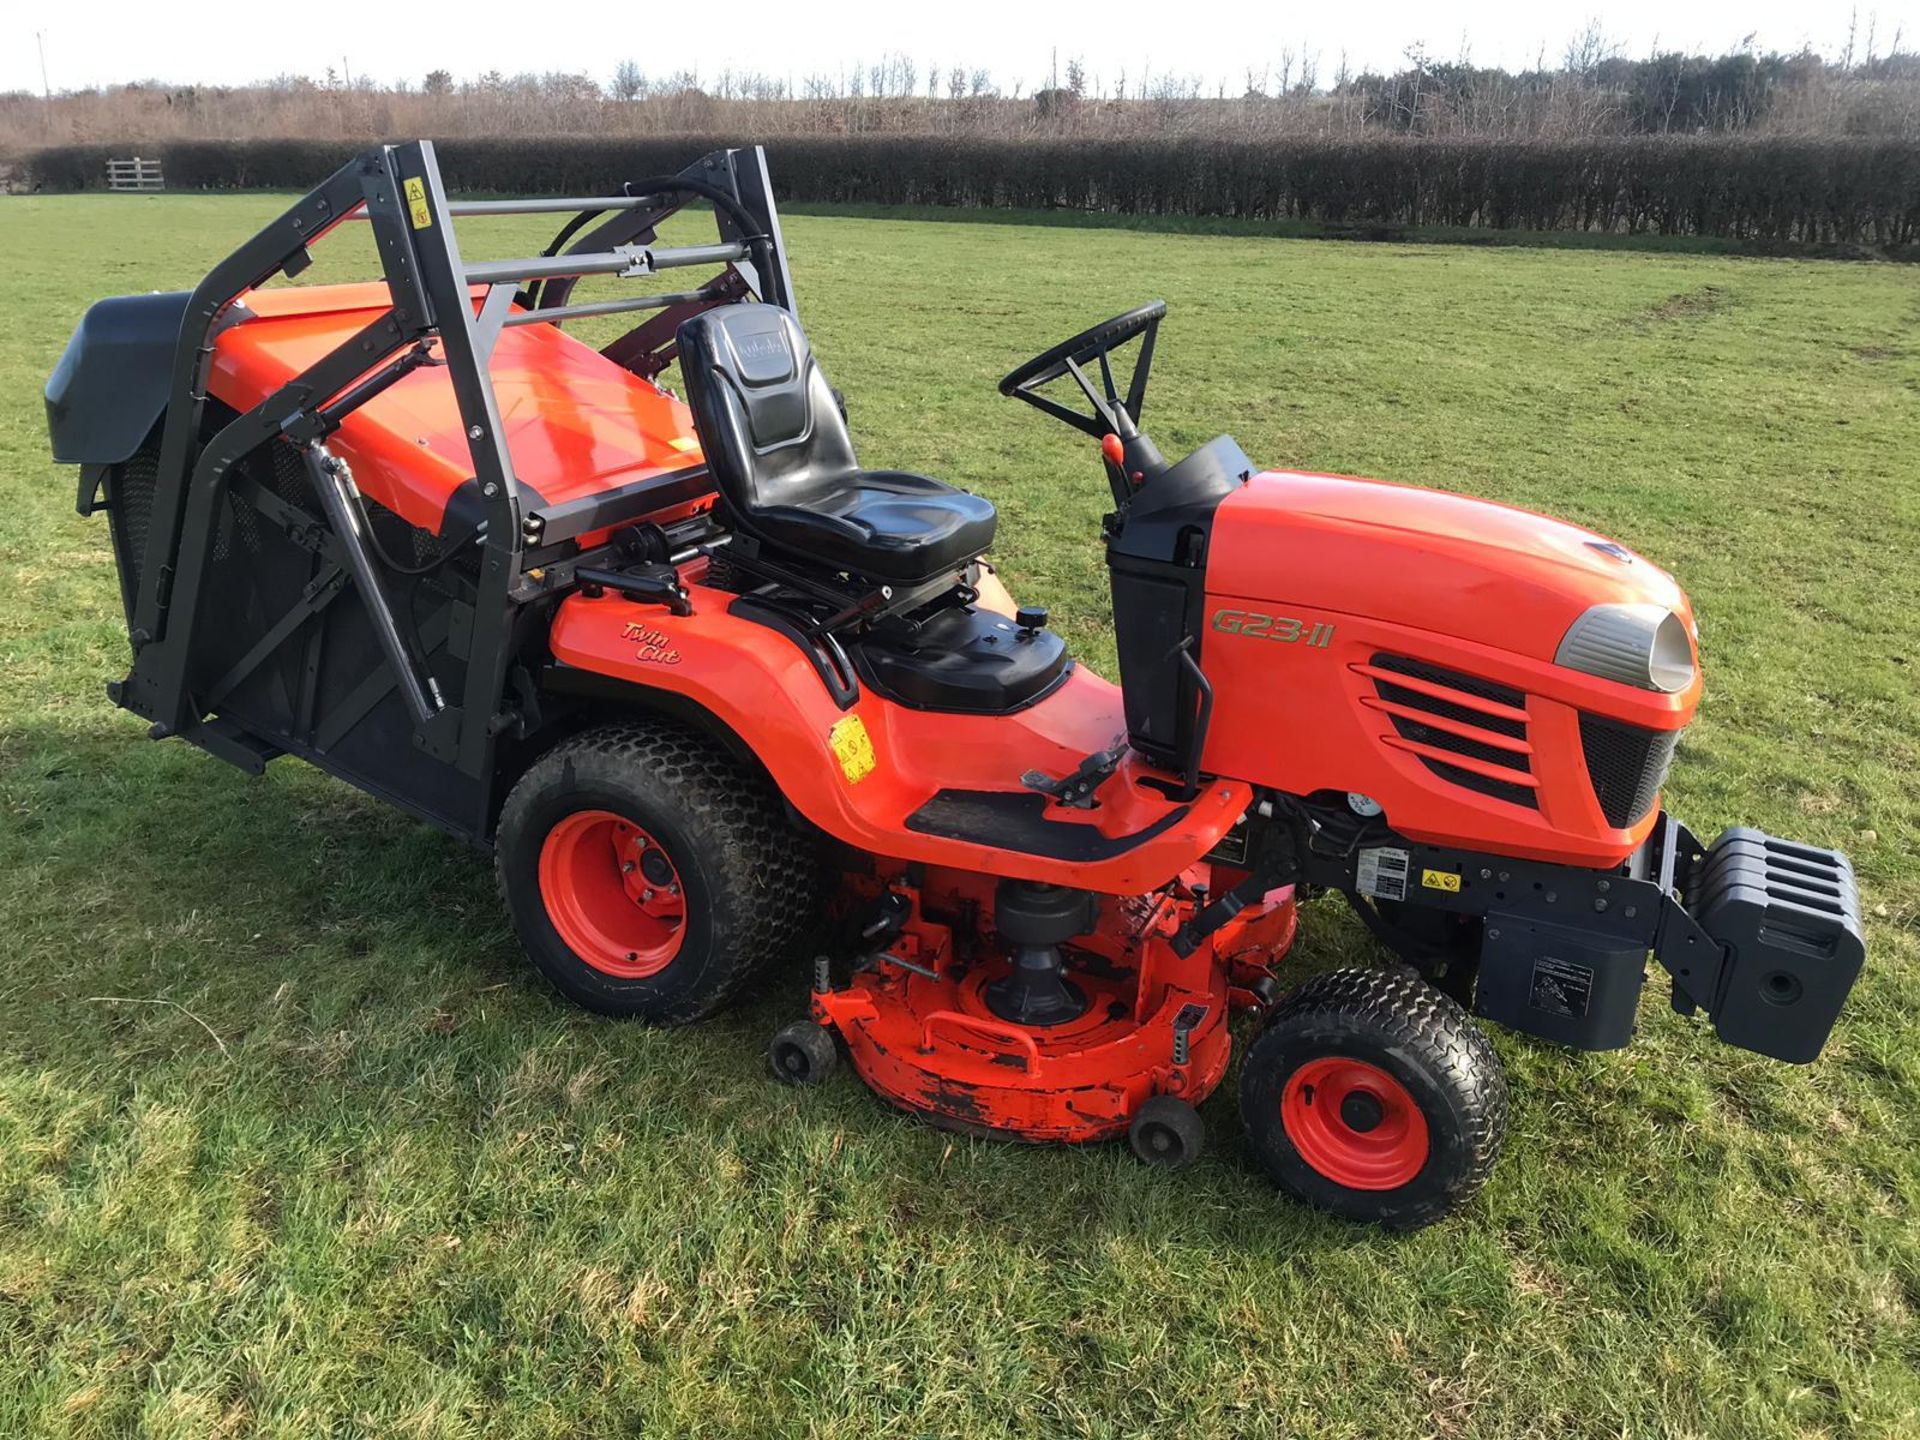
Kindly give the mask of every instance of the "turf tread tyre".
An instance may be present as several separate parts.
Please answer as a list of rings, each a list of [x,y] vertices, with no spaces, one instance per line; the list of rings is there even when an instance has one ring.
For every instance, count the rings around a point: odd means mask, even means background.
[[[1280,1187],[1316,1206],[1400,1230],[1434,1223],[1470,1200],[1486,1184],[1500,1153],[1509,1117],[1509,1097],[1503,1070],[1491,1043],[1460,1005],[1406,966],[1383,970],[1341,969],[1312,978],[1281,999],[1266,1019],[1243,1064],[1240,1095],[1243,1123],[1264,1167]],[[1431,1153],[1422,1173],[1396,1191],[1349,1190],[1317,1172],[1295,1149],[1280,1118],[1280,1096],[1289,1074],[1306,1060],[1328,1054],[1349,1054],[1384,1068],[1411,1090],[1429,1124]]]
[[[502,809],[496,846],[496,877],[528,957],[569,999],[601,1014],[638,1017],[661,1026],[683,1025],[708,1017],[730,1002],[775,959],[796,952],[811,918],[818,876],[812,843],[789,820],[767,782],[706,737],[676,724],[648,719],[603,724],[559,742],[524,771]],[[548,918],[536,878],[540,846],[555,821],[568,812],[567,797],[628,811],[665,845],[688,885],[687,947],[659,974],[640,980],[623,980],[594,971],[566,948]],[[696,875],[710,900],[695,918],[693,888]]]

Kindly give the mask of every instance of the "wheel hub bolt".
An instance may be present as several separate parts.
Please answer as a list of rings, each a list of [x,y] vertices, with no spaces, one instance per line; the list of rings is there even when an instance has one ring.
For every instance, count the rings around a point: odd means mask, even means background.
[[[1349,1092],[1341,1101],[1340,1112],[1342,1121],[1349,1129],[1358,1133],[1366,1133],[1378,1128],[1384,1117],[1384,1111],[1379,1099],[1367,1091],[1355,1089]]]

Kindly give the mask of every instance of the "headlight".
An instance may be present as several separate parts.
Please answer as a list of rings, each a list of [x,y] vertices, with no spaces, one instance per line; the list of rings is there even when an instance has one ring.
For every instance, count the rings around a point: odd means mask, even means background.
[[[1588,609],[1569,629],[1555,654],[1556,663],[1578,671],[1641,688],[1674,694],[1687,688],[1696,676],[1693,652],[1685,623],[1674,612],[1652,604],[1603,604]]]

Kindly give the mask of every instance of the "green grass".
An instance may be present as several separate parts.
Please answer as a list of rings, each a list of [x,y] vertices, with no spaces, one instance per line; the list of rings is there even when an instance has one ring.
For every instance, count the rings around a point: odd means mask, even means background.
[[[85,302],[108,293],[188,285],[277,205],[271,197],[0,200],[9,303],[0,338],[0,936],[0,1435],[769,1435],[1892,1436],[1920,1433],[1920,861],[1920,484],[1920,289],[1905,268],[1658,254],[1392,246],[796,216],[788,227],[804,317],[872,462],[949,476],[1001,505],[1001,559],[1018,595],[1050,605],[1080,655],[1110,667],[1092,447],[993,394],[998,374],[1060,336],[1155,293],[1171,302],[1148,419],[1169,453],[1228,428],[1257,458],[1434,484],[1550,510],[1616,535],[1679,573],[1701,610],[1709,690],[1668,797],[1698,831],[1742,821],[1853,851],[1870,913],[1870,966],[1820,1064],[1797,1070],[1724,1048],[1649,992],[1631,1051],[1583,1057],[1499,1033],[1515,1101],[1507,1158],[1481,1199],[1448,1224],[1404,1238],[1344,1226],[1274,1195],[1242,1155],[1230,1088],[1206,1107],[1211,1151],[1192,1172],[1148,1172],[1115,1147],[1043,1152],[949,1137],[890,1113],[849,1078],[800,1094],[761,1078],[762,1042],[803,1000],[797,970],[749,1007],[692,1032],[660,1033],[573,1013],[530,976],[504,927],[483,860],[291,761],[252,781],[181,745],[154,745],[101,692],[127,661],[104,525],[72,514],[73,475],[48,463],[38,389]],[[1339,906],[1312,905],[1296,959],[1302,973],[1364,948]]]

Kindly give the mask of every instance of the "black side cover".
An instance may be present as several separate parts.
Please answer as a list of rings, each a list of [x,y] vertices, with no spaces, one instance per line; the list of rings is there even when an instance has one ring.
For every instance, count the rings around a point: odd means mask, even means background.
[[[1184,641],[1196,662],[1201,662],[1206,559],[1216,509],[1254,467],[1232,437],[1219,436],[1144,484],[1108,538],[1107,553],[1124,708],[1130,745],[1153,762],[1180,771],[1189,765],[1197,741],[1198,685],[1180,656]]]
[[[1053,693],[1071,667],[1063,640],[1049,629],[1022,630],[1006,618],[984,609],[957,607],[934,616],[912,635],[877,632],[863,637],[850,648],[863,677],[876,691],[913,708],[961,713],[1012,714]]]
[[[109,298],[88,308],[46,384],[45,398],[53,458],[59,463],[110,465],[123,463],[135,453],[166,409],[174,351],[190,297],[186,291]]]

